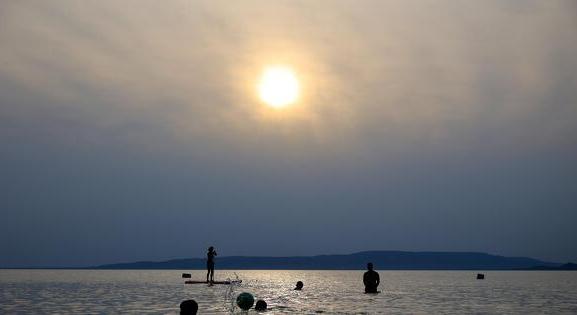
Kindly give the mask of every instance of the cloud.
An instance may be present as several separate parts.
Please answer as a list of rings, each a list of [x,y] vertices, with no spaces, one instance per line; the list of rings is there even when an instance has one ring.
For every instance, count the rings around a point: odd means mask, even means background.
[[[577,250],[566,244],[553,249],[548,243],[574,236],[565,220],[539,225],[553,210],[562,218],[572,218],[570,196],[576,188],[565,185],[575,179],[574,165],[577,129],[577,41],[572,31],[577,29],[577,11],[572,1],[491,1],[458,3],[451,1],[174,1],[169,4],[150,0],[84,2],[60,0],[7,2],[0,15],[0,144],[3,148],[0,168],[6,175],[0,183],[5,192],[3,209],[10,219],[4,221],[3,239],[16,239],[8,256],[15,261],[31,261],[29,250],[37,239],[20,231],[27,222],[52,237],[45,239],[46,256],[61,241],[83,253],[83,241],[100,250],[98,256],[86,256],[86,262],[147,256],[144,239],[157,245],[156,256],[176,255],[179,246],[165,246],[169,241],[181,245],[184,232],[176,232],[164,241],[151,237],[175,225],[185,230],[182,219],[194,220],[201,212],[206,220],[234,229],[232,222],[250,223],[260,218],[272,226],[257,228],[281,244],[297,225],[302,225],[303,237],[316,238],[329,250],[337,252],[336,239],[348,249],[385,246],[372,239],[391,238],[397,248],[493,249],[497,241],[484,235],[488,229],[529,235],[538,227],[550,233],[531,254],[557,258]],[[255,83],[264,65],[279,63],[292,64],[303,82],[303,101],[288,112],[275,112],[263,107],[256,98]],[[341,231],[358,232],[364,216],[377,218],[369,226],[386,235],[340,239]],[[465,225],[472,220],[483,223],[458,237],[444,231],[448,226]],[[503,252],[532,251],[523,237],[501,246]],[[325,221],[335,231],[321,237],[314,228]],[[404,231],[414,224],[414,241],[403,238]],[[138,247],[132,257],[122,256],[122,247]],[[97,222],[85,230],[73,228],[85,220]],[[201,227],[194,235],[202,239],[209,230]],[[233,247],[227,236],[218,236],[223,245]],[[135,228],[134,236],[126,235],[127,225]],[[111,230],[107,237],[99,239],[103,229]],[[115,249],[105,248],[121,238]],[[300,254],[298,245],[286,249]],[[71,235],[84,235],[73,241]]]

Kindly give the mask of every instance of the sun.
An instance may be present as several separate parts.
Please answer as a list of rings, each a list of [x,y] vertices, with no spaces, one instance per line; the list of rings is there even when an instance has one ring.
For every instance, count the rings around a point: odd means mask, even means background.
[[[300,86],[294,71],[288,67],[282,66],[272,66],[265,69],[262,74],[258,88],[258,92],[261,100],[269,106],[275,108],[283,108],[297,101],[299,94]]]

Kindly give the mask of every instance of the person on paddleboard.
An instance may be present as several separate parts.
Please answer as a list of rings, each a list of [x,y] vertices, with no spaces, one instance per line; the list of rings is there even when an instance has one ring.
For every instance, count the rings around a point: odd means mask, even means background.
[[[210,279],[211,284],[214,280],[214,265],[215,267],[214,257],[218,255],[212,246],[208,248],[207,257],[207,284],[209,281],[209,276],[210,278]]]

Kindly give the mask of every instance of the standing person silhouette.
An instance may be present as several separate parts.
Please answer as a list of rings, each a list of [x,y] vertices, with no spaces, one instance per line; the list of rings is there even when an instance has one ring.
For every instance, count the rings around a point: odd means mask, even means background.
[[[212,284],[214,280],[214,268],[215,264],[214,261],[214,257],[218,255],[212,246],[208,248],[207,257],[207,284],[209,281],[209,275],[210,277],[210,283]]]
[[[380,282],[380,278],[378,272],[374,271],[373,268],[373,264],[368,262],[367,267],[368,271],[365,272],[363,278],[363,282],[365,286],[365,293],[378,293],[377,288],[379,286]]]

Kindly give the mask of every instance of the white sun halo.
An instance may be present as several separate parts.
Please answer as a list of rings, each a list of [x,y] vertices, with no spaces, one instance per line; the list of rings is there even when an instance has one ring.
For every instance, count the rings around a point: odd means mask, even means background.
[[[258,88],[259,95],[262,101],[268,105],[275,108],[281,108],[293,103],[296,101],[299,95],[299,83],[294,72],[290,68],[282,66],[268,67],[263,73]]]

